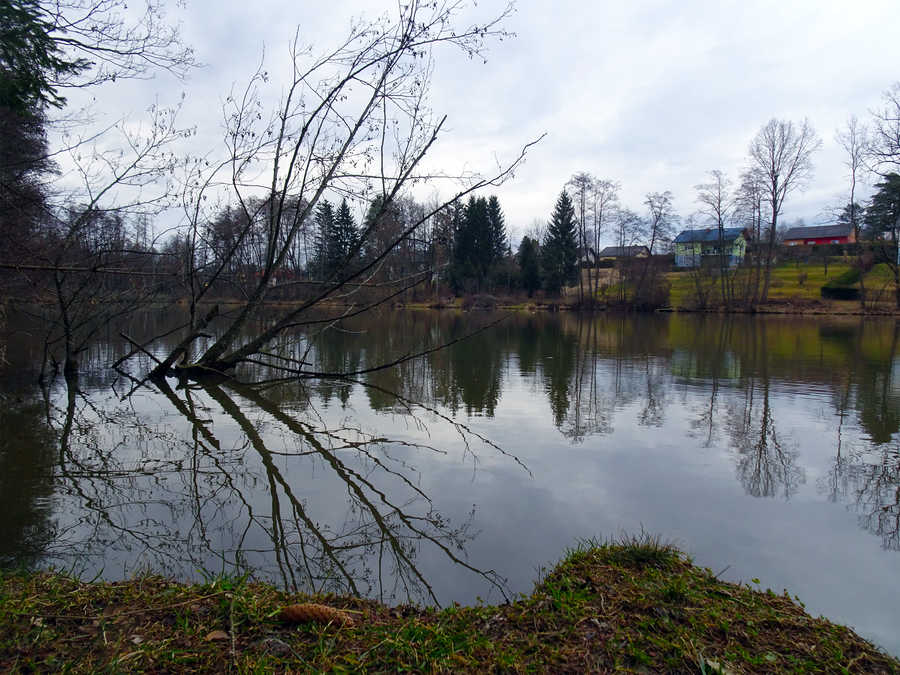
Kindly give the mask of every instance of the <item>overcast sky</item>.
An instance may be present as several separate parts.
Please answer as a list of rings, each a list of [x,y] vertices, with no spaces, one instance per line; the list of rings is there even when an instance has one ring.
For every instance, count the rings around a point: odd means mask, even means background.
[[[706,171],[718,168],[735,177],[746,164],[747,145],[760,127],[772,117],[798,121],[807,116],[824,143],[815,157],[815,177],[807,191],[790,196],[784,214],[789,221],[802,216],[809,225],[824,221],[828,210],[846,198],[846,169],[833,133],[853,113],[865,122],[884,90],[900,78],[900,1],[866,0],[856,3],[821,0],[738,1],[710,0],[607,2],[520,0],[504,26],[517,36],[491,45],[485,64],[445,49],[436,52],[432,99],[435,112],[448,114],[447,130],[430,159],[449,171],[490,169],[498,158],[512,158],[523,144],[546,132],[514,179],[497,190],[514,243],[535,220],[547,221],[560,190],[571,175],[581,170],[622,183],[622,204],[642,213],[646,192],[671,190],[682,217],[696,210],[694,185],[707,180]],[[184,36],[205,66],[182,83],[163,76],[148,81],[116,84],[92,93],[104,115],[139,114],[151,100],[174,101],[183,90],[187,96],[182,122],[199,125],[198,142],[215,143],[220,131],[220,104],[232,86],[247,81],[265,51],[266,66],[276,81],[287,62],[287,45],[299,25],[302,40],[324,50],[346,31],[351,19],[396,10],[392,2],[352,0],[305,1],[257,0],[252,3],[188,0],[185,6],[172,6],[169,17],[182,22]],[[469,19],[501,11],[502,3],[482,0]]]

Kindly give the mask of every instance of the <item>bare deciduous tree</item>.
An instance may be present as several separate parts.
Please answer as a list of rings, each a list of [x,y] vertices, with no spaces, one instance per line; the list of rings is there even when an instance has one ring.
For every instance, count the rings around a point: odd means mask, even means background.
[[[788,194],[805,186],[806,181],[810,179],[813,171],[812,154],[821,147],[821,141],[807,119],[796,125],[791,121],[772,119],[762,127],[751,143],[749,153],[752,166],[759,171],[764,180],[764,199],[770,209],[770,215],[766,247],[765,272],[761,300],[767,299],[776,244],[776,233],[779,217]]]
[[[498,25],[511,8],[490,22],[461,29],[454,22],[464,2],[436,3],[414,2],[398,7],[398,16],[355,27],[338,47],[317,58],[293,45],[292,74],[278,107],[267,112],[260,93],[269,77],[261,67],[244,90],[225,100],[226,157],[195,178],[194,201],[227,186],[229,200],[244,212],[246,228],[235,237],[237,242],[249,235],[251,224],[261,228],[264,255],[252,289],[224,331],[180,372],[190,376],[227,372],[241,362],[263,358],[295,375],[303,375],[303,360],[275,358],[262,352],[267,344],[294,327],[313,324],[326,326],[342,316],[369,308],[356,306],[328,317],[310,318],[309,313],[326,301],[349,293],[350,285],[372,278],[393,250],[403,245],[440,210],[463,195],[504,180],[525,155],[528,143],[514,160],[489,178],[471,177],[453,197],[385,235],[391,211],[411,185],[427,178],[418,167],[441,133],[445,119],[433,115],[427,104],[433,47],[450,44],[471,55],[481,55],[486,38],[502,34]],[[370,206],[358,240],[343,263],[365,251],[365,261],[356,265],[338,265],[311,297],[272,320],[249,338],[244,330],[258,314],[277,275],[288,259],[292,246],[321,200],[332,194],[346,195]],[[196,321],[180,344],[153,371],[157,377],[169,371],[179,359],[189,359],[190,345],[202,334],[207,318]],[[421,269],[403,278],[387,280],[393,286],[381,302],[431,278],[432,270]],[[221,273],[220,265],[200,285],[195,301],[200,302]]]
[[[870,149],[868,129],[865,125],[860,123],[855,115],[848,118],[843,128],[836,130],[835,139],[843,149],[845,153],[844,164],[848,169],[849,191],[849,218],[854,231],[856,241],[860,240],[860,226],[861,214],[857,213],[856,194],[857,184],[865,167],[865,161]]]
[[[728,272],[728,262],[725,255],[725,245],[724,230],[726,225],[730,220],[734,205],[730,192],[730,179],[721,171],[717,169],[709,172],[710,182],[696,185],[697,200],[701,205],[701,212],[716,226],[718,234],[718,249],[721,298],[723,305],[728,306],[733,299],[733,289]]]
[[[647,194],[644,203],[648,208],[647,229],[647,234],[649,238],[649,248],[651,255],[656,253],[656,245],[670,242],[676,216],[673,205],[673,194],[669,191],[663,192],[652,192]]]
[[[880,108],[872,111],[873,123],[871,142],[868,150],[869,164],[872,169],[883,176],[900,170],[900,82],[897,82],[883,94],[883,103]]]
[[[595,179],[593,186],[592,201],[592,207],[594,223],[593,232],[593,246],[595,251],[599,253],[601,237],[606,227],[615,220],[619,207],[618,201],[619,183],[608,179]],[[595,298],[600,294],[600,276],[598,271],[594,276],[592,293]]]
[[[126,0],[37,0],[41,18],[47,23],[49,36],[66,55],[83,63],[83,67],[51,83],[57,87],[83,87],[130,78],[145,79],[162,69],[181,77],[198,64],[191,48],[184,44],[178,25],[167,20],[164,1],[160,0],[148,0],[131,4]]]

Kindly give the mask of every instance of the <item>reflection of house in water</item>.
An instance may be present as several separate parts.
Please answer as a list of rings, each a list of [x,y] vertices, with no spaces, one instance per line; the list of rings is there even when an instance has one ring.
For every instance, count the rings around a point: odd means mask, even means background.
[[[693,350],[675,349],[672,354],[671,361],[671,371],[673,376],[690,380],[718,378],[716,379],[737,380],[741,375],[741,362],[734,353],[730,351],[721,352],[712,355]]]

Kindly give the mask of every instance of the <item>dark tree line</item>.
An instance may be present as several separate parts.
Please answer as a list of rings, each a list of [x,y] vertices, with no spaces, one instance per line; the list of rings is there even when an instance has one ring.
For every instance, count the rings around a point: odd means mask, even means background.
[[[504,216],[497,197],[492,195],[488,198],[472,195],[464,206],[454,204],[452,218],[453,226],[452,259],[450,279],[455,292],[477,292],[493,290],[501,284],[504,267],[510,256]]]

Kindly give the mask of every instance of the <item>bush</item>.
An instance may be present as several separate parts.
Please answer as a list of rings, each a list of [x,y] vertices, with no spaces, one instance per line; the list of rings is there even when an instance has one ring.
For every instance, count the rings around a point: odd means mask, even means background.
[[[821,294],[824,299],[845,300],[859,300],[860,296],[860,289],[853,287],[828,287],[827,285],[823,285],[821,289]]]
[[[862,273],[858,267],[852,267],[846,271],[825,283],[821,288],[821,294],[823,298],[839,300],[858,300],[860,297],[860,289],[855,286],[859,281]]]
[[[840,275],[831,279],[823,285],[827,287],[835,288],[851,286],[859,282],[861,275],[859,268],[855,267],[851,267]]]

